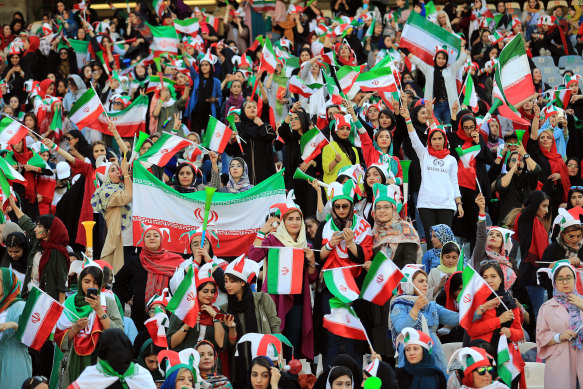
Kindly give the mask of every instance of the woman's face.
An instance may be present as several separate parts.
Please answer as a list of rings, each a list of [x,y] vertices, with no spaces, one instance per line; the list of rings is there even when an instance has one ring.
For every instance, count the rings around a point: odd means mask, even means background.
[[[384,42],[385,46],[389,49],[392,48],[393,43],[393,39],[389,36],[387,36],[384,38]]]
[[[236,295],[239,293],[241,293],[245,285],[245,282],[238,280],[232,280],[229,276],[225,275],[225,289],[228,295]]]
[[[501,252],[503,242],[503,238],[502,234],[498,231],[497,230],[493,230],[488,233],[487,240],[487,248],[492,251]]]
[[[436,65],[439,67],[444,67],[446,64],[447,59],[445,54],[441,52],[437,54],[436,59]]]
[[[418,290],[424,295],[427,293],[428,288],[427,277],[424,273],[418,272],[414,275],[413,282],[413,283]],[[415,295],[419,295],[419,291],[415,290]]]
[[[238,81],[233,81],[231,84],[231,86],[230,91],[232,95],[236,97],[242,94],[242,86],[240,82]]]
[[[492,267],[490,267],[483,272],[482,277],[485,281],[492,289],[496,291],[500,286],[502,282],[502,280],[499,275],[497,271]]]
[[[453,267],[457,265],[459,259],[459,255],[457,252],[453,251],[446,254],[443,254],[442,257],[443,264],[444,266],[449,268]]]
[[[3,33],[4,37],[6,37],[10,35],[11,35],[11,29],[9,25],[5,25],[3,28]]]
[[[379,121],[380,127],[385,128],[389,128],[392,124],[392,118],[388,115],[385,113],[381,113],[379,117]],[[380,142],[379,144],[378,139],[377,137],[377,142],[380,146]],[[390,137],[390,134],[387,135]],[[380,138],[380,133],[379,136]]]
[[[157,355],[149,355],[144,358],[144,360],[146,367],[149,371],[156,371],[158,368],[158,364]]]
[[[101,144],[95,144],[93,147],[92,151],[94,159],[97,159],[99,156],[106,155],[106,149],[105,145]],[[70,141],[69,144],[71,144]]]
[[[211,67],[210,63],[206,62],[208,61],[203,61],[201,64],[200,68],[202,73],[206,75],[206,74],[210,73]]]
[[[348,200],[344,199],[338,199],[340,200],[336,200],[333,204],[333,208],[335,212],[335,213],[339,218],[344,219],[348,217],[349,215],[351,203]]]
[[[337,136],[341,139],[345,140],[349,138],[350,132],[350,127],[346,125],[342,126],[336,131]]]
[[[579,166],[576,160],[568,160],[567,163],[567,168],[569,176],[577,176],[579,172]],[[11,102],[12,104],[12,100],[11,98]]]
[[[256,118],[257,114],[257,106],[255,102],[248,102],[245,106],[245,107],[244,111],[246,116],[251,120],[253,120]]]
[[[382,177],[381,178],[381,174],[375,167],[368,169],[366,173],[366,180],[368,185],[372,188],[372,186],[376,183],[381,183]]]
[[[539,143],[542,148],[546,150],[550,150],[552,146],[553,142],[553,138],[549,131],[544,131],[540,134],[539,139]]]
[[[152,143],[148,142],[144,142],[140,148],[139,152],[140,156],[144,155],[152,146]]]
[[[496,8],[498,13],[504,13],[506,11],[506,7],[504,2],[498,2]]]
[[[100,286],[97,281],[91,274],[87,274],[81,281],[82,289],[83,293],[86,297],[88,288],[93,288],[98,290],[99,291],[100,290]]]
[[[161,237],[159,232],[154,230],[150,231],[148,231],[145,236],[144,239],[145,246],[148,250],[155,251],[159,250],[159,249],[161,245]]]
[[[30,129],[34,129],[35,125],[35,120],[30,116],[26,116],[24,119],[24,123],[26,127]]]
[[[380,23],[375,23],[374,30],[374,35],[376,36],[380,36],[382,34],[383,28],[382,24]]]
[[[493,50],[492,48],[489,54],[489,59],[493,59],[498,58],[498,50],[497,48],[493,48]]]
[[[440,248],[442,247],[442,243],[441,242],[437,236],[434,231],[431,231],[431,242],[433,247],[436,248]]]
[[[423,350],[422,346],[415,344],[410,344],[405,347],[405,355],[407,359],[410,364],[417,364],[421,362],[423,358]]]
[[[377,136],[376,141],[377,143],[381,149],[387,149],[390,147],[392,140],[391,133],[388,131],[380,131],[378,135]],[[382,122],[382,117],[381,119],[381,124]],[[390,123],[390,117],[388,120],[389,120]],[[382,115],[380,116],[384,116],[386,115]]]
[[[444,147],[445,142],[445,138],[442,132],[438,131],[437,131],[432,135],[431,140],[431,145],[434,150],[438,151],[443,149]]]
[[[14,109],[12,110],[16,110],[19,106],[20,105],[18,97],[13,96],[10,98],[9,105]]]
[[[332,382],[332,389],[351,389],[352,387],[352,379],[348,375],[344,375],[337,378],[337,379]]]
[[[489,39],[490,33],[490,32],[486,30],[485,32],[484,30],[481,36],[481,39],[484,44],[489,45],[490,43]]]
[[[498,123],[494,120],[489,123],[489,125],[490,133],[494,139],[498,138],[499,136],[499,130]]]
[[[18,65],[20,60],[20,56],[18,55],[13,55],[10,57],[11,63],[14,66]]]
[[[175,382],[175,389],[193,388],[194,381],[192,372],[187,369],[180,369]]]
[[[316,235],[318,227],[318,224],[313,221],[314,220],[305,221],[306,231],[309,236],[309,237],[313,239]]]
[[[109,167],[108,173],[109,177],[112,182],[112,183],[117,184],[121,182],[122,176],[122,175],[121,171],[117,165],[113,164]]]
[[[310,60],[311,58],[310,53],[306,51],[302,51],[300,54],[300,62],[302,62],[302,63]]]
[[[299,211],[294,211],[285,216],[284,221],[284,225],[289,234],[292,236],[299,234],[303,223],[303,219]]]
[[[298,131],[302,129],[302,124],[299,116],[298,113],[295,112],[291,114],[290,122],[290,126],[293,131]]]
[[[6,251],[8,255],[13,261],[17,261],[21,259],[22,256],[24,251],[22,247],[17,246],[13,246],[15,247],[6,247]]]
[[[528,0],[528,4],[530,8],[535,8],[537,6],[538,0]]]
[[[375,206],[374,213],[375,219],[382,223],[387,222],[393,219],[395,208],[391,202],[387,201],[379,201]]]
[[[63,95],[67,92],[67,87],[66,83],[62,80],[60,80],[57,88],[58,94]]]
[[[570,198],[570,200],[572,207],[582,207],[583,205],[583,193],[575,191],[576,192],[573,192]]]
[[[271,376],[270,372],[267,367],[262,366],[255,363],[251,370],[251,383],[253,389],[268,389],[270,382]]]
[[[213,284],[209,282],[204,285],[198,292],[197,297],[198,295],[198,300],[203,304],[210,305],[214,301],[216,294],[216,286]]]
[[[190,248],[193,253],[196,249],[201,247],[201,242],[202,236],[200,235],[196,235],[191,239]],[[210,244],[209,239],[205,238],[203,249],[208,253],[210,248]]]
[[[462,124],[462,128],[466,136],[471,137],[472,134],[475,130],[476,132],[476,127],[475,123],[471,120],[465,120]]]
[[[242,163],[238,160],[232,160],[230,164],[229,165],[229,172],[233,179],[238,182],[239,179],[243,176],[244,172],[244,167]]]
[[[542,219],[543,218],[547,215],[548,211],[549,204],[549,200],[548,199],[544,199],[539,206],[538,211],[537,209],[537,214],[536,216]]]
[[[446,24],[447,23],[446,14],[442,12],[440,12],[437,17],[437,19],[439,26],[444,27]]]
[[[350,56],[350,50],[347,45],[342,45],[339,51],[340,58],[341,57],[345,59],[348,59]]]
[[[80,40],[84,40],[86,37],[86,32],[84,28],[79,28],[77,34],[77,38]]]
[[[192,168],[189,166],[184,166],[179,170],[178,174],[179,184],[183,187],[187,188],[192,186],[194,182],[194,176]]]
[[[558,274],[555,279],[555,288],[560,292],[567,294],[573,293],[575,286],[575,278],[573,273],[568,267],[564,267],[560,269]]]
[[[20,153],[23,151],[23,140],[12,146],[15,152]]]
[[[542,75],[540,69],[536,68],[533,71],[533,81],[537,83],[538,82],[540,82]]]
[[[478,368],[472,372],[473,381],[474,383],[473,388],[479,389],[487,386],[491,384],[492,382],[492,376],[490,372],[481,368]],[[484,373],[482,374],[484,375],[480,375],[479,370]]]
[[[379,110],[375,107],[370,107],[368,110],[368,118],[370,121],[374,121],[378,120],[379,116]]]
[[[561,232],[563,239],[565,243],[574,248],[579,249],[579,245],[583,238],[583,232],[581,228],[576,226],[572,226],[567,228]]]
[[[426,107],[422,107],[418,112],[417,114],[417,118],[419,122],[424,124],[427,123],[427,122],[429,118],[429,112]]]
[[[311,73],[313,76],[317,76],[319,73],[321,68],[319,64],[315,62],[314,62],[311,67]]]
[[[212,371],[214,367],[215,362],[214,361],[214,357],[215,357],[213,348],[209,345],[203,343],[196,348],[200,356],[199,366],[199,370],[202,372]]]

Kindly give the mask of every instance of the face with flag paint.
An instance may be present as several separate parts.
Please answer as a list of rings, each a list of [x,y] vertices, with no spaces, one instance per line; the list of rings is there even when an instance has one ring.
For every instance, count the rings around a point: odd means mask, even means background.
[[[201,342],[196,348],[200,356],[199,369],[202,374],[206,374],[210,373],[214,369],[215,363],[215,352],[212,346],[206,342]]]

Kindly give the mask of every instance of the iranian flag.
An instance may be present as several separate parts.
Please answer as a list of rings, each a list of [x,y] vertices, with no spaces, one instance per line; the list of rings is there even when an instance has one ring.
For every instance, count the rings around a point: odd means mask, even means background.
[[[324,276],[323,276],[326,286],[333,295],[338,298],[341,302],[346,303],[352,302],[358,298],[360,293],[350,268],[338,268],[336,269],[324,270]]]
[[[452,55],[449,55],[448,62],[450,64],[454,63],[459,56],[461,49],[461,39],[456,35],[442,28],[428,20],[416,12],[411,13],[403,29],[399,46],[401,48],[406,48],[423,61],[433,66],[434,62],[435,47],[446,45],[453,51]]]
[[[568,105],[570,103],[570,99],[572,95],[572,91],[567,88],[562,87],[560,88],[556,88],[550,92],[551,96],[551,103],[560,108],[565,109]]]
[[[345,65],[340,68],[336,73],[337,78],[341,89],[344,94],[348,93],[365,67],[365,65],[355,66],[353,67]]]
[[[77,61],[78,70],[80,71],[83,67],[89,63],[91,59],[89,51],[89,41],[84,41],[72,39],[67,39],[71,45],[71,46],[75,53]]]
[[[497,354],[497,372],[502,381],[510,388],[513,380],[520,375],[523,370],[525,365],[517,346],[513,343],[509,343],[506,335],[502,334],[499,339]]]
[[[113,112],[108,114],[109,120],[103,115],[99,116],[98,120],[87,127],[97,130],[104,134],[112,136],[113,135],[109,129],[109,121],[115,124],[117,130],[120,136],[126,138],[133,137],[136,133],[146,130],[145,125],[145,119],[148,113],[148,97],[145,95],[140,95],[127,107],[120,111]]]
[[[165,77],[161,77],[163,78],[161,80],[159,76],[150,75],[149,78],[149,82],[146,91],[146,93],[151,93],[163,87],[163,85],[167,85],[174,86],[176,83],[172,80]]]
[[[102,104],[94,89],[92,88],[86,91],[73,105],[68,116],[71,121],[76,124],[79,129],[82,129],[89,126],[93,123],[98,120],[99,116],[105,111]]]
[[[261,56],[260,67],[260,71],[264,70],[269,73],[274,73],[277,65],[277,61],[275,53],[270,40],[267,37],[264,41],[264,45]]]
[[[230,128],[210,115],[202,144],[204,147],[217,152],[219,154],[223,152],[229,141],[233,132]]]
[[[534,86],[528,59],[523,39],[522,34],[518,34],[508,43],[500,53],[495,71],[495,79],[499,88],[503,93],[505,102],[514,106],[535,94]]]
[[[62,305],[38,288],[33,287],[27,299],[26,304],[18,322],[18,329],[15,336],[25,345],[35,350],[39,351],[51,334],[64,309]]]
[[[188,270],[184,278],[178,287],[176,291],[167,305],[167,310],[171,312],[183,322],[192,328],[196,326],[197,318],[199,310],[194,270],[193,266],[189,266]]]
[[[318,128],[314,127],[301,136],[300,143],[301,157],[305,163],[308,163],[318,156],[321,152],[324,147],[329,143],[327,139]]]
[[[364,280],[361,293],[360,298],[382,306],[392,297],[392,293],[404,276],[400,270],[393,261],[388,258],[382,251],[379,251],[374,258]]]
[[[462,274],[463,288],[458,297],[459,308],[460,324],[463,328],[468,329],[472,324],[475,312],[478,307],[486,301],[492,292],[490,288],[483,279],[472,267],[469,266],[464,268]]]
[[[342,337],[360,340],[367,340],[366,330],[352,307],[344,303],[337,298],[331,298],[329,302],[331,310],[331,314],[324,315],[323,326],[334,334]]]
[[[19,122],[11,118],[6,116],[0,122],[0,143],[5,144],[16,144],[20,142],[28,133],[30,130]]]
[[[460,148],[462,147],[458,147],[457,146],[456,151],[460,159],[460,160],[465,168],[472,168],[471,163],[479,153],[481,149],[480,145],[474,145],[474,146],[464,149]]]
[[[576,288],[577,292],[581,295],[583,295],[583,270],[581,269],[575,269],[577,273],[576,276]]]
[[[184,251],[184,239],[180,240],[181,235],[203,225],[206,196],[204,191],[180,194],[157,178],[139,163],[134,163],[132,219],[135,243],[140,241],[141,223],[168,229],[170,238],[165,244],[165,248],[171,251],[180,252]],[[259,226],[265,223],[265,217],[273,204],[285,202],[285,185],[281,171],[264,180],[249,190],[237,194],[223,193],[215,193],[209,215],[209,222],[214,224],[214,230],[219,237],[220,247],[215,248],[215,254],[220,257],[241,255],[241,248],[246,248],[252,245]]]
[[[165,166],[176,153],[186,147],[194,143],[181,137],[167,133],[163,133],[160,137],[145,154],[138,158],[137,160],[162,167]]]
[[[373,18],[373,19],[370,25],[364,35],[365,39],[369,37],[372,37],[374,32],[375,22],[376,24],[376,18]]]
[[[200,27],[198,22],[198,18],[189,18],[191,19],[179,20],[174,19],[174,26],[177,32],[187,35],[193,36],[193,37],[197,35]]]
[[[289,79],[289,91],[292,93],[298,94],[303,97],[308,98],[324,85],[316,83],[310,84],[305,84],[296,74]]]
[[[366,72],[359,75],[356,82],[362,91],[385,92],[392,93],[398,90],[396,81],[390,66],[386,66]]]
[[[2,193],[7,197],[11,194],[11,187],[9,181],[15,181],[24,184],[26,181],[22,175],[11,166],[5,158],[0,158],[0,188],[2,189]]]
[[[164,11],[166,7],[166,3],[165,0],[153,0],[152,3],[153,8],[158,16],[158,17],[162,18]]]
[[[274,11],[275,9],[275,4],[276,2],[272,0],[254,0],[251,4],[252,9],[256,12],[261,13],[261,12]]]
[[[154,53],[154,57],[156,57],[163,53],[178,53],[178,47],[179,41],[174,26],[161,26],[155,27],[146,22],[145,24],[149,27],[153,37],[152,43],[150,45],[150,50]]]
[[[154,344],[160,347],[168,348],[168,344],[166,334],[166,330],[169,326],[169,321],[168,317],[164,311],[158,306],[156,306],[154,316],[147,320],[146,320],[144,324]]]
[[[284,295],[293,294],[301,294],[303,281],[304,253],[303,249],[287,247],[283,247],[280,249],[269,249],[267,267],[267,293]]]
[[[467,107],[472,109],[475,113],[478,111],[478,98],[476,93],[472,76],[468,72],[464,89],[464,98],[463,102]]]

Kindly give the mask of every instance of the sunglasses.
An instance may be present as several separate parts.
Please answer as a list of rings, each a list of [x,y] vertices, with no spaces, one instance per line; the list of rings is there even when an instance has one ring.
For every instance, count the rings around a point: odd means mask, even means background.
[[[486,374],[486,371],[488,374],[492,374],[493,370],[493,367],[491,366],[484,367],[484,366],[482,367],[478,367],[480,368],[476,369],[477,373],[482,376]]]
[[[573,186],[569,189],[573,190],[577,189],[578,190],[583,190],[583,186]]]
[[[333,207],[336,210],[340,210],[340,209],[344,210],[349,209],[350,205],[348,204],[334,204]]]

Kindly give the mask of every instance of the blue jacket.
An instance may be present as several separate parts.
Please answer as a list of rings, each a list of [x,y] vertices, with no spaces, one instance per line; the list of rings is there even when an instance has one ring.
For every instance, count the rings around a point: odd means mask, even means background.
[[[422,260],[422,264],[424,269],[427,274],[432,270],[430,269],[436,268],[440,263],[440,258],[436,255],[432,249],[429,249],[423,256]]]
[[[191,95],[187,105],[185,113],[188,118],[191,116],[192,112],[196,106],[198,101],[198,90],[200,82],[200,77],[199,75],[191,65],[190,70],[190,74],[192,78],[193,82],[193,86]],[[216,118],[220,106],[219,105],[222,98],[221,83],[219,79],[213,76],[214,83],[213,88],[213,92],[212,96],[215,97],[217,102],[211,104],[211,108],[212,116]]]
[[[459,325],[459,314],[447,309],[431,300],[419,313],[418,320],[415,322],[409,313],[414,304],[414,300],[401,297],[397,297],[391,304],[390,315],[392,333],[398,335],[404,328],[409,327],[421,330],[421,315],[426,319],[430,337],[431,337],[434,343],[433,348],[432,355],[437,366],[446,374],[447,366],[447,362],[441,346],[441,344],[436,332],[439,325],[455,326]],[[398,347],[399,358],[397,367],[404,367],[404,348],[402,342]],[[396,336],[392,339],[395,340]]]

